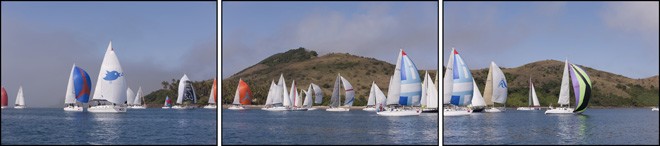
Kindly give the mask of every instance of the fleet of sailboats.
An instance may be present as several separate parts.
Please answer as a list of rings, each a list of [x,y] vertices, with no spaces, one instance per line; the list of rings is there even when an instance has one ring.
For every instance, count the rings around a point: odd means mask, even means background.
[[[131,109],[146,109],[146,105],[143,105],[144,101],[144,97],[143,99],[144,94],[141,87],[139,87],[136,95],[134,99],[133,104],[133,105],[128,107]]]
[[[83,69],[78,67],[74,64],[72,67],[67,86],[65,97],[65,101],[66,107],[63,108],[64,111],[68,111],[83,112],[83,103],[88,103],[92,84],[89,74]]]
[[[104,58],[102,62],[93,96],[92,101],[96,101],[94,105],[89,105],[91,106],[87,111],[94,113],[121,113],[126,112],[125,102],[127,97],[123,95],[126,89],[126,83],[124,73],[111,42],[110,42],[106,50]]]
[[[421,104],[422,112],[438,112],[438,92],[436,87],[428,73],[429,72],[426,72],[424,81],[422,84],[422,93]]]
[[[576,65],[575,64],[571,64],[566,60],[565,62],[560,91],[558,102],[561,106],[556,108],[550,107],[551,108],[544,113],[547,114],[560,114],[581,113],[585,111],[587,107],[589,100],[591,97],[591,89],[592,85],[589,77],[586,72]],[[569,105],[569,71],[572,84],[574,88],[575,100],[576,98],[575,108],[571,108]]]

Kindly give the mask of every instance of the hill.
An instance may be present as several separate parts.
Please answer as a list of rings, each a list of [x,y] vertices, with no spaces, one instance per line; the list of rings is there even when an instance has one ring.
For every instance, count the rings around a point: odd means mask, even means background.
[[[345,53],[332,53],[319,57],[315,51],[310,51],[303,48],[299,48],[270,56],[260,62],[237,73],[226,79],[223,79],[222,86],[222,103],[231,105],[239,79],[242,79],[249,85],[254,97],[253,104],[264,105],[271,81],[277,81],[282,73],[287,83],[287,89],[290,90],[292,80],[296,81],[297,88],[307,90],[311,82],[318,85],[322,88],[324,95],[323,105],[328,105],[335,79],[338,73],[348,80],[354,88],[356,95],[354,106],[361,106],[366,105],[369,90],[373,81],[380,87],[383,92],[387,93],[390,77],[393,72],[395,65],[372,58],[358,56]],[[429,70],[429,74],[435,79],[436,70]],[[424,76],[424,71],[420,71],[420,76]],[[392,58],[396,58],[395,53]],[[344,93],[341,93],[343,99]]]

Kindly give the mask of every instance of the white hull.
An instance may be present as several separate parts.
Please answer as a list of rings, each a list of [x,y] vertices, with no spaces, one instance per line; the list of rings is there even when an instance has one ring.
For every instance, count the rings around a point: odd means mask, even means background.
[[[95,113],[122,113],[126,112],[126,107],[114,106],[104,105],[100,105],[102,106],[93,106],[90,108],[88,108],[88,112]]]
[[[660,109],[656,108],[652,108],[652,111],[658,111]]]
[[[377,109],[373,107],[368,107],[370,108],[365,108],[362,110],[367,111],[376,111]]]
[[[162,107],[162,109],[171,109],[171,107]]]
[[[67,107],[63,108],[64,111],[68,111],[79,112],[83,112],[83,107],[76,106],[74,107]]]
[[[190,106],[182,106],[184,107],[177,105],[176,105],[171,108],[173,109],[177,109],[181,110],[190,109],[194,109],[194,107]]]
[[[291,111],[306,111],[309,109],[303,108],[295,108],[291,109]]]
[[[450,109],[444,109],[443,112],[443,116],[466,116],[471,114],[472,113],[468,110],[464,110]]]
[[[573,114],[573,110],[574,110],[573,108],[569,108],[561,107],[563,108],[558,108],[550,109],[545,112],[545,114]]]
[[[377,115],[384,116],[419,116],[421,114],[421,110],[417,109],[418,110],[400,110],[396,109],[392,111],[385,111],[377,112]]]
[[[202,108],[209,109],[217,109],[217,106],[215,105],[207,105]]]
[[[326,111],[337,112],[341,112],[348,111],[351,109],[345,108],[330,108],[326,109]]]
[[[24,106],[16,106],[13,108],[18,109],[24,109],[26,107]]]
[[[518,107],[517,110],[522,110],[526,111],[531,110],[541,110],[541,108],[539,107]]]
[[[232,106],[227,109],[231,110],[245,110],[245,108],[241,106]]]
[[[291,110],[285,107],[271,107],[269,108],[262,108],[262,110],[271,111],[287,111]]]
[[[438,112],[438,109],[434,108],[426,108],[422,109],[422,112]]]
[[[316,110],[318,109],[316,108],[312,108],[314,107],[306,109],[309,111]]]
[[[495,108],[490,107],[492,108],[488,108],[483,111],[493,113],[496,112],[503,112],[499,109]]]
[[[7,108],[7,106],[2,106],[1,109],[3,109]]]
[[[133,109],[146,109],[146,107],[140,105],[138,106],[130,106],[126,108]]]

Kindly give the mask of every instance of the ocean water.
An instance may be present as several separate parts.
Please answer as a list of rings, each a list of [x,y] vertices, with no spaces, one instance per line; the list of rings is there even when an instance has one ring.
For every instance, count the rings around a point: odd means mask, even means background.
[[[503,113],[474,113],[470,116],[452,117],[444,117],[443,138],[443,144],[494,144],[499,145],[522,144],[600,144],[605,144],[609,145],[618,144],[642,144],[659,145],[659,113],[653,111],[649,108],[629,108],[627,109],[588,109],[582,115],[564,114],[554,114],[544,115],[545,110],[535,111],[518,111],[514,109],[508,109]]]
[[[66,112],[59,108],[32,108],[19,110],[11,108],[12,109],[2,109],[1,128],[2,135],[1,144],[61,144],[110,144],[114,145],[125,144],[135,145],[150,144],[192,144],[217,145],[217,111],[206,109],[182,110],[165,110],[158,108],[150,108],[142,110],[129,110],[125,113],[104,114],[84,112]]]
[[[399,117],[389,117],[379,116],[374,112],[367,112],[360,109],[352,109],[348,112],[328,112],[324,109],[320,109],[311,111],[295,111],[275,112],[256,109],[241,111],[237,111],[222,109],[222,115],[221,144],[273,144],[277,145],[284,144],[363,144],[367,145],[386,144],[416,144],[437,145],[439,136],[438,129],[438,113],[423,113],[419,116]]]

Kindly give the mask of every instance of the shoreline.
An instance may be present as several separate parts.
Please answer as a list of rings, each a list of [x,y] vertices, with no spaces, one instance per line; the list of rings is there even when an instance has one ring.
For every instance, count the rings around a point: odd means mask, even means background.
[[[655,106],[638,106],[640,107],[630,106],[615,107],[611,106],[588,106],[588,110],[589,108],[594,109],[615,109],[634,108],[655,108]],[[244,105],[245,107],[252,108],[262,108],[265,106],[263,105]],[[367,106],[351,106],[350,109],[362,109],[366,107]],[[313,107],[322,109],[326,109],[330,107],[328,106],[313,106]],[[228,108],[232,105],[230,104],[224,104],[223,103],[222,108]],[[517,107],[507,107],[507,109],[515,109],[519,107]],[[548,106],[541,106],[542,109],[548,109]],[[520,107],[524,107],[526,106],[522,106]]]

